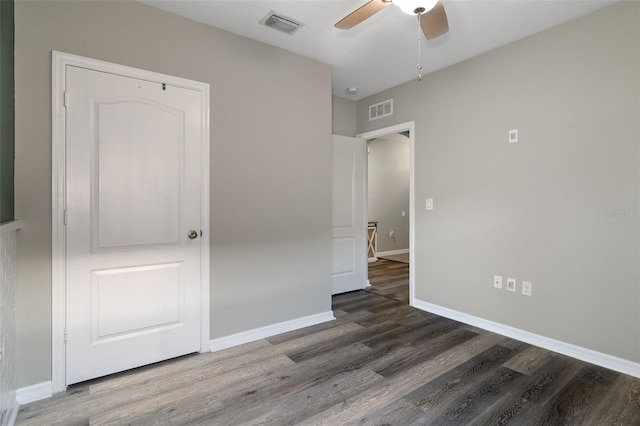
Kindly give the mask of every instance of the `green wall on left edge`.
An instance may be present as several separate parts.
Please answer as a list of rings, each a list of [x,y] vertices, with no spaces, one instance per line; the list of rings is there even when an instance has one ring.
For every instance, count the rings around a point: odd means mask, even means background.
[[[14,0],[2,0],[0,4],[0,224],[14,219],[14,94]]]

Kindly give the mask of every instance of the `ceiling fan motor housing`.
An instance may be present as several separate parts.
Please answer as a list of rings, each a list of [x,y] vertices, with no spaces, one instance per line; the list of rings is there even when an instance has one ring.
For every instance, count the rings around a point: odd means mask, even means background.
[[[434,8],[437,3],[437,0],[394,0],[393,3],[397,6],[404,12],[408,14],[421,14],[425,13]]]
[[[405,13],[414,16],[418,16],[422,31],[427,39],[432,39],[447,33],[449,29],[446,14],[443,6],[440,0],[393,0],[392,2],[397,6]],[[390,0],[371,0],[365,4],[337,22],[334,26],[340,29],[349,29],[362,22],[387,7],[391,2]]]

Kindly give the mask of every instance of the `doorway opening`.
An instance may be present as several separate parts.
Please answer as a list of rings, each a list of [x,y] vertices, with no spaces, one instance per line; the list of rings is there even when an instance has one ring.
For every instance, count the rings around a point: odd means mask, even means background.
[[[414,122],[405,123],[357,135],[358,138],[367,140],[367,164],[365,182],[367,182],[367,199],[364,204],[368,216],[369,253],[368,274],[370,286],[367,291],[414,305],[414,284],[415,268],[414,237],[415,233],[414,172]]]

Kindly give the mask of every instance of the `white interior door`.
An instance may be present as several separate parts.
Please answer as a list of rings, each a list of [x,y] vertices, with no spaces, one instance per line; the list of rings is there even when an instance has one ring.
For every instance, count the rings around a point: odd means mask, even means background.
[[[67,124],[66,213],[67,221],[66,382],[70,384],[197,351],[200,347],[200,323],[201,145],[203,117],[200,94],[192,90],[67,65],[66,110]]]
[[[364,203],[365,185],[365,170],[366,140],[333,135],[333,172],[332,269],[332,294],[336,294],[365,288],[367,284],[367,250],[366,223]]]

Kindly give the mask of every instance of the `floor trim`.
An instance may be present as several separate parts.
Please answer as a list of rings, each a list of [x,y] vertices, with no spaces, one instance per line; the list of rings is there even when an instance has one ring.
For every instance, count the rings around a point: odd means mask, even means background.
[[[378,258],[386,256],[397,255],[402,254],[406,254],[410,252],[410,248],[405,248],[407,249],[390,250],[392,251],[377,252],[376,255]]]
[[[322,313],[308,316],[275,324],[211,340],[210,343],[211,351],[216,351],[225,349],[242,344],[269,337],[310,326],[334,320],[335,318],[332,311]]]
[[[52,381],[48,381],[37,384],[21,388],[16,391],[16,398],[19,405],[24,405],[33,402],[48,398],[52,396]]]
[[[610,355],[540,335],[492,321],[419,300],[415,298],[413,306],[418,309],[432,313],[477,327],[552,351],[603,367],[638,378],[640,378],[640,364]]]

